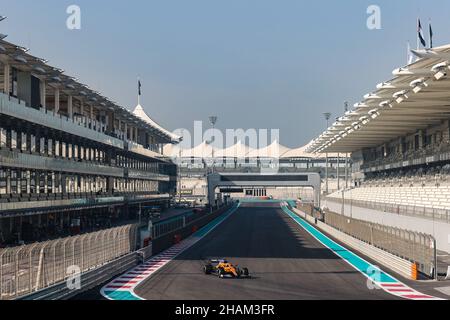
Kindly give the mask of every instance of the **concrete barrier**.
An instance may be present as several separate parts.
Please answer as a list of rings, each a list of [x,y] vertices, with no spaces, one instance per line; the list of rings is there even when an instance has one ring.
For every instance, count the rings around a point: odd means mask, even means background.
[[[409,279],[418,280],[417,266],[416,264],[396,256],[390,253],[359,240],[336,229],[314,218],[295,208],[292,208],[292,211],[309,222],[336,239],[355,250],[360,252],[364,255],[376,261],[395,272]]]

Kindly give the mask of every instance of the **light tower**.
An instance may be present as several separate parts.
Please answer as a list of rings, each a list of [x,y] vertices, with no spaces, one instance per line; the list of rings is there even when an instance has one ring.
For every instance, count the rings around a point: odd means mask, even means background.
[[[212,173],[216,172],[215,171],[215,161],[214,146],[213,144],[214,138],[212,138],[210,143],[212,148],[212,161],[213,159],[212,168]],[[209,121],[212,127],[213,133],[214,135],[215,126],[217,122],[218,118],[217,116],[210,116],[209,119]]]
[[[326,166],[325,170],[326,182],[326,189],[325,191],[328,196],[329,189],[328,186],[328,171],[329,163],[328,154],[328,150],[326,153]],[[329,119],[330,119],[332,114],[330,112],[327,112],[323,113],[323,114],[326,121],[326,131],[328,130],[329,126]]]
[[[345,156],[345,189],[348,189],[348,158],[348,154],[346,151]],[[349,110],[349,106],[347,101],[344,102],[344,108],[346,114]]]

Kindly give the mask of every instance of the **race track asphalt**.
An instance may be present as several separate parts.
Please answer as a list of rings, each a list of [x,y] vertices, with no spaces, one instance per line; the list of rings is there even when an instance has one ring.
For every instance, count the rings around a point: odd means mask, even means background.
[[[218,227],[155,274],[138,287],[135,292],[142,298],[149,300],[284,300],[299,299],[303,300],[334,299],[396,299],[382,290],[368,289],[365,277],[317,241],[282,211],[277,203],[243,203],[239,209]],[[224,258],[242,267],[249,267],[252,279],[220,279],[213,275],[205,275],[202,271],[203,261],[211,257]]]

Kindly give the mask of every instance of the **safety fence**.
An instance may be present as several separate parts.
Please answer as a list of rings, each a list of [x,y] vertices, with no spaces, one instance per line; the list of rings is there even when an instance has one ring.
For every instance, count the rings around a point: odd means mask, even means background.
[[[203,217],[208,213],[203,209],[196,208],[191,211],[187,212],[183,214],[159,221],[153,224],[152,233],[152,239],[156,239],[174,231],[182,228]]]
[[[175,228],[163,234],[159,234],[157,237],[152,240],[152,254],[157,254],[191,235],[204,226],[224,213],[232,207],[235,203],[231,203],[218,208],[211,212],[197,212],[193,215],[189,216],[189,218],[185,219],[185,223],[181,225],[177,228]]]
[[[347,199],[343,202],[348,205],[381,211],[401,215],[423,218],[450,223],[450,209],[442,209],[422,206],[412,205],[405,205],[372,201],[356,200]],[[334,202],[342,204],[343,200],[339,198],[334,198],[328,197],[327,200],[328,201]]]
[[[95,269],[131,252],[135,251],[138,225],[133,224],[106,230],[50,241],[10,248],[0,249],[0,300],[11,299],[23,296],[66,280],[75,273],[86,272]]]
[[[417,263],[418,271],[430,277],[435,277],[436,255],[436,246],[435,239],[430,235],[369,222],[352,218],[326,210],[324,212],[324,221],[327,225],[331,226],[340,231],[375,247],[379,248],[411,262]]]

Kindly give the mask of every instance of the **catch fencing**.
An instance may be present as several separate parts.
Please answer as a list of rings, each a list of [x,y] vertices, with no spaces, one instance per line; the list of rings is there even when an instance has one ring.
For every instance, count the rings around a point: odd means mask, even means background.
[[[29,294],[63,281],[67,279],[77,272],[88,272],[136,250],[137,225],[133,224],[110,229],[72,237],[11,248],[0,249],[0,300],[6,300]]]
[[[435,239],[430,235],[387,226],[351,218],[332,212],[325,210],[324,215],[325,223],[355,238],[379,248],[411,262],[417,263],[419,272],[431,277],[435,277],[436,253],[436,246]]]
[[[152,231],[152,239],[156,239],[174,231],[180,229],[201,218],[207,214],[204,210],[196,209],[198,210],[193,210],[188,212],[177,216],[159,221],[154,223]]]

